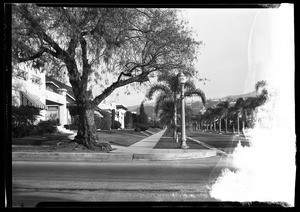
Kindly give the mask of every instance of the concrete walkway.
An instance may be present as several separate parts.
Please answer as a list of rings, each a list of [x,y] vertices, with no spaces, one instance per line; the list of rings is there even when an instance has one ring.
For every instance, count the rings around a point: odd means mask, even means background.
[[[166,129],[164,129],[159,132],[152,135],[128,147],[125,147],[112,145],[112,148],[117,148],[111,152],[113,153],[117,153],[132,154],[132,159],[136,159],[157,160],[166,160],[189,159],[194,159],[215,156],[218,152],[214,149],[158,149],[153,149],[164,133],[165,133]]]
[[[201,149],[153,149],[164,133],[165,133],[166,129],[164,129],[150,136],[139,141],[128,147],[113,145],[111,146],[114,150],[109,153],[96,153],[56,152],[13,152],[12,159],[16,161],[19,160],[30,160],[34,161],[36,160],[55,161],[59,160],[64,161],[91,161],[95,162],[106,161],[117,161],[140,160],[172,160],[195,159],[204,158],[209,157],[216,156],[218,152],[215,148]]]

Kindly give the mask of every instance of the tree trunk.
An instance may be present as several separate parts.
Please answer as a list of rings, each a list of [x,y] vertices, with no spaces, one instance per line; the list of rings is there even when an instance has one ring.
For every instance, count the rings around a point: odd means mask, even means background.
[[[105,152],[108,152],[112,150],[111,145],[106,141],[100,141],[99,136],[98,136],[94,122],[94,109],[88,109],[84,107],[79,107],[79,118],[78,131],[76,136],[75,137],[74,141],[85,146],[86,148],[91,149],[98,149]]]
[[[214,131],[216,131],[216,126],[215,119],[214,117],[213,122]]]
[[[227,132],[227,125],[228,119],[227,121],[228,118],[226,116],[225,121],[225,132]]]
[[[221,134],[221,119],[220,117],[219,124],[219,131]]]

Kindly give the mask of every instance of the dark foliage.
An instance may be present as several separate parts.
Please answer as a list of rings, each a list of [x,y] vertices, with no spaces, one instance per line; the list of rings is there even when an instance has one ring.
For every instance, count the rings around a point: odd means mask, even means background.
[[[135,123],[135,128],[139,128],[141,131],[145,131],[149,129],[149,126],[144,124],[139,123]]]
[[[130,111],[126,111],[125,116],[125,121],[124,119],[125,125],[125,127],[128,128],[132,128],[133,124],[133,120],[132,113]]]
[[[121,123],[118,121],[114,120],[113,128],[111,129],[117,129],[121,128]]]

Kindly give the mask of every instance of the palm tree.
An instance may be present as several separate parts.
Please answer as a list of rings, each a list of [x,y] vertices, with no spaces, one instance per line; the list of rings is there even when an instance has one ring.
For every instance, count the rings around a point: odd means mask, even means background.
[[[267,86],[267,82],[263,80],[262,81],[258,81],[255,86],[255,89],[258,94],[256,97],[256,107],[260,106],[266,102],[268,96],[268,92],[266,88],[265,87]]]
[[[230,121],[231,124],[231,120],[233,122],[232,127],[232,132],[235,133],[234,125],[235,121],[233,121],[237,118],[235,118],[236,114],[236,108],[233,106],[232,106],[228,108],[227,117]]]
[[[239,127],[240,129],[239,124],[239,117],[241,113],[243,113],[244,106],[245,102],[243,98],[241,98],[237,99],[237,100],[234,107],[235,107],[236,111],[237,119],[237,132],[239,135]],[[244,125],[244,119],[243,121],[243,127]]]
[[[173,115],[173,122],[170,122],[168,126],[172,128],[173,128],[174,131],[173,136],[176,142],[178,142],[177,125],[177,120],[178,106],[179,102],[177,97],[180,92],[180,85],[178,80],[178,76],[175,74],[163,74],[158,77],[158,81],[159,83],[154,84],[148,91],[146,95],[147,99],[152,99],[154,93],[159,92],[159,96],[157,97],[154,109],[155,114],[158,114],[159,110],[161,110],[164,112],[162,109],[164,101],[170,101],[174,102],[173,106],[174,110]],[[185,91],[184,96],[186,97],[199,96],[204,104],[205,104],[206,100],[205,95],[203,91],[199,89],[197,89],[193,81],[189,80],[185,83]],[[186,72],[185,75],[189,76],[189,72]]]
[[[219,124],[220,122],[219,126],[219,130],[221,133],[221,122],[222,118],[226,117],[225,118],[225,132],[227,132],[227,124],[228,120],[227,120],[228,118],[227,117],[229,106],[229,102],[227,101],[223,101],[219,103],[218,102],[217,108],[220,108],[219,111],[220,109],[219,116],[220,121]]]
[[[213,108],[207,108],[205,112],[205,120],[209,122],[210,130],[212,133],[213,129],[212,131],[212,127],[213,125],[215,129],[215,115],[216,117],[215,113],[215,109]]]

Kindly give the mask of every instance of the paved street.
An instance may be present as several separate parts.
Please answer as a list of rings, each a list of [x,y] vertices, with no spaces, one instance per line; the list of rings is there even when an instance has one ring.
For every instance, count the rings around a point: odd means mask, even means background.
[[[13,206],[22,206],[26,207],[35,206],[38,202],[45,201],[141,201],[217,201],[209,196],[209,185],[218,177],[224,167],[230,167],[230,159],[226,159],[223,155],[223,157],[212,157],[203,159],[174,161],[142,161],[91,163],[81,162],[37,162],[23,161],[13,162],[12,168],[13,198]]]

